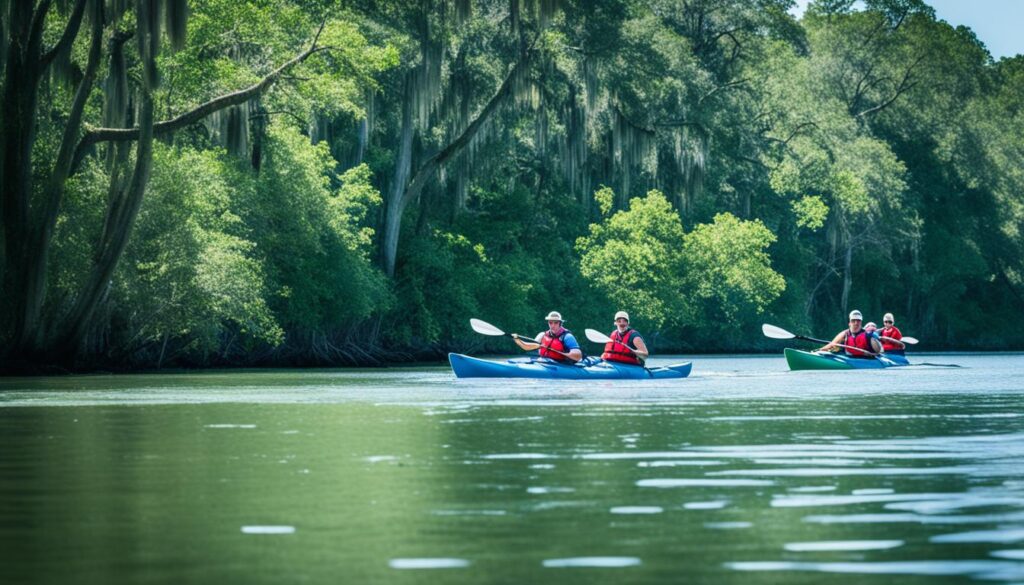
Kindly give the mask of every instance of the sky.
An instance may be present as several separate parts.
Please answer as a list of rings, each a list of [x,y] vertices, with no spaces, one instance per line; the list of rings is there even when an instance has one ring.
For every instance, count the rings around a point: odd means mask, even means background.
[[[1024,0],[924,0],[935,9],[937,17],[954,26],[964,25],[972,29],[976,35],[985,45],[995,60],[1024,53],[1024,34],[1020,33],[1024,25]],[[796,0],[798,6],[792,11],[798,15],[802,14],[810,0]]]

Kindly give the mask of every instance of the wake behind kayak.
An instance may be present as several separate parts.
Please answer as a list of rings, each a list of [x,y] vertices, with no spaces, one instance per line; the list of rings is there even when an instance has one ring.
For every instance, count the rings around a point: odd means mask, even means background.
[[[624,364],[602,362],[592,365],[568,365],[541,358],[510,360],[500,362],[481,359],[455,353],[449,353],[449,361],[457,378],[523,378],[546,379],[663,379],[684,378],[688,376],[692,368],[692,364],[688,362],[653,368]]]

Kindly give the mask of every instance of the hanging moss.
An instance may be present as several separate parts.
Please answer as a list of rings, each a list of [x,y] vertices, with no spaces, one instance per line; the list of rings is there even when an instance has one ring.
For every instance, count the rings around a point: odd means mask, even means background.
[[[238,106],[234,106],[227,109],[225,132],[223,140],[225,146],[230,154],[237,156],[245,156],[248,152],[248,104]]]
[[[442,66],[444,58],[444,47],[438,42],[428,37],[421,42],[421,62],[413,76],[416,120],[418,127],[421,131],[429,128],[431,116],[441,96],[442,74]],[[429,30],[424,34],[430,34]]]
[[[76,74],[76,69],[71,59],[71,54],[70,50],[64,50],[57,54],[49,69],[51,82],[56,86],[70,89],[74,87]]]
[[[689,214],[693,202],[702,194],[706,169],[706,162],[708,154],[708,137],[706,133],[699,129],[692,130],[688,125],[674,130],[673,135],[673,154],[682,182],[680,193],[680,207],[684,215]]]
[[[632,187],[632,174],[639,167],[650,174],[657,174],[657,156],[655,136],[653,131],[638,127],[630,122],[617,107],[613,109],[611,140],[613,160],[617,171],[622,179],[622,192],[618,194],[620,198],[620,204],[624,205],[630,198]]]
[[[519,0],[509,0],[509,18],[511,33],[514,38],[519,36],[520,32],[520,4]]]
[[[106,15],[114,24],[118,23],[121,17],[128,9],[131,3],[130,0],[106,0]]]
[[[10,35],[9,34],[9,27],[11,4],[10,0],[6,0],[0,4],[0,72],[1,74],[6,63]]]
[[[162,16],[162,0],[136,0],[136,7],[137,24],[136,35],[139,54],[142,62],[143,80],[147,88],[153,89],[159,86],[159,77],[156,60],[160,50]]]
[[[250,161],[253,169],[258,172],[261,168],[263,157],[263,144],[265,139],[267,124],[268,120],[266,110],[262,105],[258,96],[248,102],[248,109],[251,114],[247,117],[250,121],[250,130],[252,142]]]
[[[164,0],[164,15],[167,34],[172,46],[173,50],[178,51],[184,48],[187,35],[187,23],[189,12],[188,0]]]
[[[589,189],[584,186],[588,149],[587,138],[586,115],[583,108],[579,105],[576,87],[570,84],[568,99],[562,110],[562,115],[564,131],[559,144],[559,158],[562,164],[563,175],[568,183],[571,193],[583,197],[585,201],[589,200]]]
[[[464,23],[471,17],[472,11],[472,0],[453,0],[455,18],[458,25],[462,25]]]
[[[104,105],[103,110],[103,126],[117,128],[124,127],[128,114],[127,108],[128,102],[128,91],[124,45],[126,38],[116,34],[110,44],[111,51],[108,75],[103,84]]]
[[[250,119],[253,100],[238,106],[234,106],[213,112],[205,121],[213,143],[225,147],[228,152],[234,156],[249,157],[249,145]]]

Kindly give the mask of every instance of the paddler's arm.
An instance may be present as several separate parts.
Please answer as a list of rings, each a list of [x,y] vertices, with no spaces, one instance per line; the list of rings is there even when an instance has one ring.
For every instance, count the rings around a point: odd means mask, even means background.
[[[567,345],[567,351],[565,352],[569,358],[576,362],[578,362],[583,359],[582,351],[574,335],[571,333],[565,336],[564,341]]]
[[[870,336],[869,341],[874,353],[879,354],[883,353],[883,348],[881,343],[879,339],[875,336]]]
[[[649,351],[643,339],[638,336],[635,340],[636,347],[634,351],[635,355],[642,360],[646,360],[649,356]]]
[[[833,340],[828,344],[819,349],[819,351],[826,351],[833,352],[839,349],[837,344],[840,344],[845,336],[846,332],[845,330],[837,334]]]
[[[540,346],[540,344],[535,342],[523,341],[523,338],[513,333],[512,335],[515,342],[520,348],[526,351],[530,351],[538,349]]]
[[[906,344],[901,341],[897,338],[884,336],[880,336],[880,340],[888,341],[892,343],[898,344],[898,349],[906,349]]]

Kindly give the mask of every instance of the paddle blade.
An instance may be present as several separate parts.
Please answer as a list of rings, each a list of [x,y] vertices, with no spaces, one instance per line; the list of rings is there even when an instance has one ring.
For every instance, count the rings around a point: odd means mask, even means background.
[[[471,317],[470,324],[473,330],[478,333],[491,336],[502,336],[506,334],[503,331],[488,323]]]
[[[919,343],[919,339],[912,337],[906,336],[900,339],[903,343],[913,345]]]
[[[767,337],[775,339],[792,339],[796,337],[796,335],[778,327],[768,324],[762,324],[762,333]]]
[[[586,329],[585,334],[588,340],[595,343],[607,343],[612,341],[611,338],[605,335],[600,332],[593,329]]]

